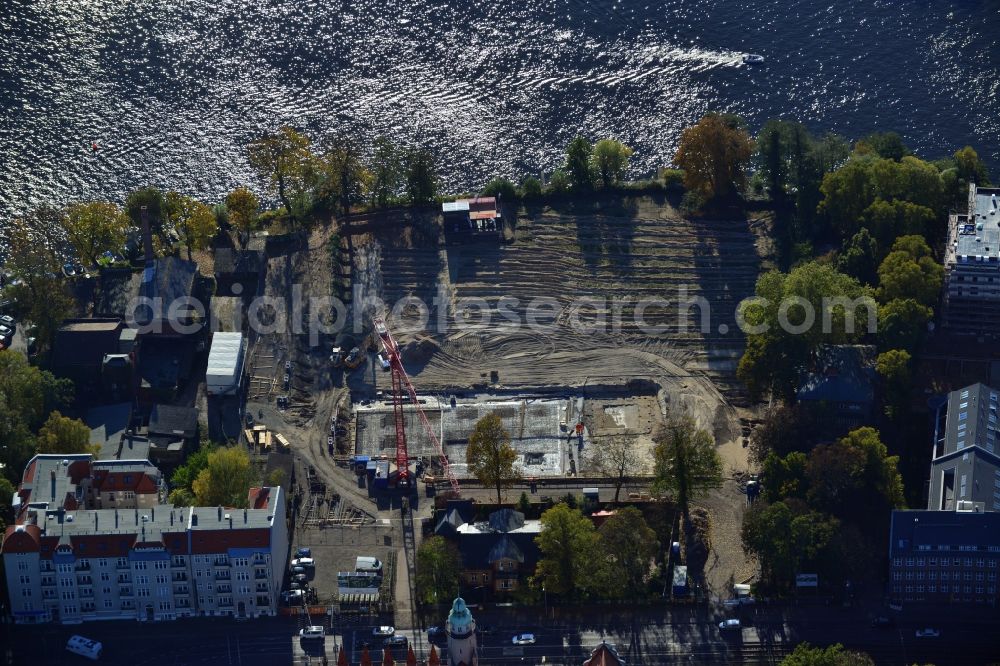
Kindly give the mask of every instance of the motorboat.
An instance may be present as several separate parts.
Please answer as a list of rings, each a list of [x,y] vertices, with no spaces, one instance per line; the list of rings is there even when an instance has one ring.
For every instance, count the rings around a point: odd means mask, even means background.
[[[744,64],[756,64],[763,63],[765,60],[764,56],[757,54],[744,54],[743,59]]]

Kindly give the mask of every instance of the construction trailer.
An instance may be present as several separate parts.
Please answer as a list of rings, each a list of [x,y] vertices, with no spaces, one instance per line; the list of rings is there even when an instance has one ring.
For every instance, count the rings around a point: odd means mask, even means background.
[[[230,395],[238,393],[241,389],[245,358],[246,342],[242,333],[222,332],[215,332],[213,337],[208,359],[208,364],[206,374],[206,387],[209,395]]]

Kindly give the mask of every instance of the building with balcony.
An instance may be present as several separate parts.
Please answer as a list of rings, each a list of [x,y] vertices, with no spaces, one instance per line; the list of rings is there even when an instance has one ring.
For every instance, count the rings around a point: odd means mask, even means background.
[[[93,461],[89,455],[74,456],[35,456],[26,468],[21,489],[16,497],[17,523],[6,529],[2,548],[12,615],[16,623],[77,622],[102,619],[171,620],[181,616],[231,615],[249,618],[276,614],[288,548],[285,496],[279,487],[251,488],[247,508],[180,507],[146,502],[150,498],[127,495],[143,488],[134,478],[158,479],[158,470],[146,461]]]

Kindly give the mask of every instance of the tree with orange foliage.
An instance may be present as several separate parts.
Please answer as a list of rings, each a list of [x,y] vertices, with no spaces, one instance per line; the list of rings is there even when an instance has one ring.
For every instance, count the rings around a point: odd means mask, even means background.
[[[707,199],[728,197],[744,188],[746,181],[746,169],[753,152],[753,144],[740,119],[730,114],[708,113],[696,124],[684,130],[674,162],[685,171],[684,184],[689,191],[699,192]]]

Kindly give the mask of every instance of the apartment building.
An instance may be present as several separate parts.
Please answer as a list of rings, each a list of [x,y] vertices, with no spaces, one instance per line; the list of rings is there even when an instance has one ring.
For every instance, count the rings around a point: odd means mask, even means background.
[[[975,184],[970,184],[967,214],[953,214],[949,216],[948,239],[945,251],[946,285],[944,297],[944,326],[955,331],[979,335],[995,335],[1000,328],[1000,188],[977,188]]]
[[[137,474],[130,464],[109,468],[84,456],[65,457],[53,464],[50,457],[36,456],[24,471],[29,484],[19,492],[18,522],[6,529],[2,548],[12,615],[16,623],[77,622],[102,619],[171,620],[181,616],[222,616],[256,617],[276,614],[288,548],[285,498],[279,487],[251,488],[246,509],[215,507],[175,507],[165,504],[141,506],[138,497],[130,497],[114,483],[115,503],[133,503],[133,507],[85,508],[90,489],[107,489],[108,480]],[[84,478],[79,477],[88,462],[106,474]],[[109,503],[106,494],[94,502]]]

